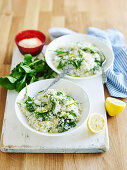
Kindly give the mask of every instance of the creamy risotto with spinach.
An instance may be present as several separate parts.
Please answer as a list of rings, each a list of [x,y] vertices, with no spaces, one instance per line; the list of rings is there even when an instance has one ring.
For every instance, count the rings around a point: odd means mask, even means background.
[[[71,64],[73,65],[73,69],[72,70],[68,75],[75,77],[87,77],[87,76],[96,74],[100,71],[101,71],[102,64],[105,58],[105,57],[102,52],[101,52],[93,45],[89,43],[74,43],[76,44],[72,44],[65,46],[63,46],[59,48],[54,51],[53,59],[53,63],[58,70],[63,70],[66,65]]]
[[[27,91],[22,102],[18,103],[21,110],[26,117],[29,125],[33,128],[38,131],[44,132],[55,133],[61,133],[67,131],[71,128],[75,127],[80,119],[81,117],[81,103],[68,94],[63,91],[60,90],[58,91],[54,89],[50,89],[43,93],[44,92],[38,93],[36,97],[31,97],[27,95]]]

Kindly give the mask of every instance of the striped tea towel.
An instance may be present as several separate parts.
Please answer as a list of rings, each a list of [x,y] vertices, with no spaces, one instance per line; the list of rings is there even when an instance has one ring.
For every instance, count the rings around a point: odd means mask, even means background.
[[[101,40],[113,49],[115,57],[114,63],[113,67],[109,69],[106,73],[107,79],[106,85],[111,96],[125,98],[127,97],[127,47],[125,43],[124,37],[122,33],[115,29],[100,30],[100,29],[92,27],[90,27],[87,29],[87,33],[90,35],[95,36]],[[49,30],[50,36],[52,40],[63,35],[77,33],[68,29],[62,28],[52,28]],[[57,36],[54,36],[55,35]]]

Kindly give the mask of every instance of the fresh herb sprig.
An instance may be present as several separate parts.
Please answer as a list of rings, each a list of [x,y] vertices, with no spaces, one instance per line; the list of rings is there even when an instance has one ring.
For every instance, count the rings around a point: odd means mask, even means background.
[[[65,117],[60,117],[58,123],[58,133],[61,133],[67,131],[71,128],[76,126],[77,121],[76,118],[77,116],[75,112],[73,111],[75,110],[72,110],[68,112],[75,118],[73,119],[69,119],[68,117],[64,118]]]
[[[26,84],[29,84],[38,80],[39,80],[40,77],[42,77],[46,79],[50,78],[54,78],[56,75],[56,73],[51,69],[50,68],[47,64],[45,60],[45,58],[43,55],[43,59],[41,59],[37,57],[33,59],[32,55],[28,54],[24,55],[24,62],[20,62],[11,72],[9,76],[1,77],[0,80],[0,85],[10,90],[14,90],[14,89],[18,92],[19,92],[24,88]]]

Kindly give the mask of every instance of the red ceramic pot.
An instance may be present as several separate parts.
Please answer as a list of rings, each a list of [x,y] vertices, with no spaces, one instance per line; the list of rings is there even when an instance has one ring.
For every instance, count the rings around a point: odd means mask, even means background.
[[[20,51],[23,55],[26,54],[32,54],[30,55],[35,56],[37,55],[41,52],[44,45],[46,41],[46,37],[42,32],[35,30],[27,30],[23,31],[17,34],[15,38],[15,41]],[[19,42],[24,39],[28,39],[29,38],[38,38],[42,43],[42,44],[34,48],[25,48],[19,45]]]

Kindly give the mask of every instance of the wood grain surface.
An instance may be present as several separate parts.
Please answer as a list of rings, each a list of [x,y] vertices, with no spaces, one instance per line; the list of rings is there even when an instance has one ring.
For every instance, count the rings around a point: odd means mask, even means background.
[[[52,27],[66,27],[74,30],[75,31],[85,33],[88,26],[92,26],[97,27],[103,29],[112,28],[116,28],[123,32],[127,40],[127,0],[0,0],[0,76],[8,75],[10,68],[11,60],[12,56],[12,52],[15,45],[14,40],[15,35],[20,31],[26,29],[38,29],[45,33],[47,37],[47,45],[49,42],[48,28]],[[0,170],[42,170],[40,169],[49,170],[75,170],[73,169],[82,170],[109,170],[123,170],[127,169],[127,146],[126,148],[127,140],[127,107],[123,112],[123,113],[115,117],[108,117],[108,121],[110,144],[110,149],[107,153],[97,154],[8,154],[0,152]],[[2,128],[2,123],[4,114],[6,95],[7,91],[0,86],[0,132]],[[105,97],[110,95],[105,87]],[[127,99],[123,99],[126,103],[127,103]]]

